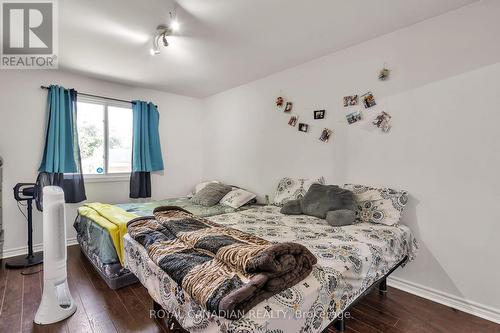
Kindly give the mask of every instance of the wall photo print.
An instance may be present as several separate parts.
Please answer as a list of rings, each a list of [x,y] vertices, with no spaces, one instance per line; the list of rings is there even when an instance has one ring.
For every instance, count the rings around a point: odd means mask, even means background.
[[[348,124],[353,124],[361,120],[362,119],[360,111],[356,111],[351,113],[350,113],[346,115],[346,117]]]
[[[378,78],[381,81],[385,81],[389,78],[390,72],[390,70],[384,66],[384,68],[380,70]]]
[[[298,130],[302,132],[308,132],[308,129],[309,125],[304,123],[299,123],[299,125]]]
[[[384,111],[376,117],[373,121],[372,124],[378,128],[382,130],[381,131],[385,133],[388,132],[391,128],[390,119],[392,118],[389,114]]]
[[[283,107],[284,103],[284,98],[280,96],[280,97],[277,98],[275,102],[277,107]]]
[[[289,120],[288,125],[293,126],[291,127],[295,127],[296,126],[298,121],[298,117],[296,116],[291,116]]]
[[[293,107],[293,103],[291,102],[286,102],[286,103],[285,107],[284,112],[291,112]]]
[[[325,117],[325,110],[318,110],[314,111],[314,119],[316,120],[320,119],[324,119]]]
[[[344,102],[344,107],[354,106],[358,105],[358,95],[354,95],[350,96],[346,96],[343,98]]]
[[[370,108],[376,105],[375,99],[373,94],[370,92],[367,93],[361,96],[362,100],[363,100],[363,104],[366,109]]]
[[[332,132],[331,130],[325,128],[322,132],[320,137],[319,140],[323,142],[328,142],[331,136]]]

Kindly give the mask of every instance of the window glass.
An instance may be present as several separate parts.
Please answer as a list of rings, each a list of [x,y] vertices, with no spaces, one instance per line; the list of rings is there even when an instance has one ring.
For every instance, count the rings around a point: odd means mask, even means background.
[[[108,137],[109,150],[108,159],[108,173],[127,173],[131,172],[132,144],[133,123],[132,114],[132,110],[129,108],[110,106],[108,108],[108,122],[109,126]]]
[[[103,174],[105,171],[105,160],[104,149],[105,145],[104,138],[104,132],[105,128],[104,119],[105,109],[104,105],[84,102],[78,102],[77,107],[77,121],[82,167],[83,174]]]
[[[125,106],[119,106],[115,104],[110,105],[105,101],[83,100],[78,101],[77,108],[77,122],[83,174],[90,175],[97,175],[131,173],[133,122],[132,109]]]

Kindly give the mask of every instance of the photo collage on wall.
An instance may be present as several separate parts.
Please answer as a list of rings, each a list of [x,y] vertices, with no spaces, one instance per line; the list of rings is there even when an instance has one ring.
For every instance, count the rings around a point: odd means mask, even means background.
[[[368,110],[377,106],[376,100],[374,95],[370,90],[364,94],[359,96],[357,95],[344,96],[343,101],[344,108],[347,108],[348,111],[345,117],[346,117],[347,123],[350,125],[354,124],[363,120],[363,114],[361,108]],[[388,132],[391,128],[390,121],[391,117],[387,112],[383,111],[376,116],[372,122],[373,125],[378,128],[384,133]],[[360,103],[363,107],[357,107]],[[355,108],[355,110],[351,109]]]
[[[363,94],[356,94],[348,95],[343,97],[343,106],[346,110],[345,118],[348,125],[353,125],[364,120],[363,109],[366,114],[375,112],[370,109],[377,109],[377,102],[375,96],[372,91],[368,91]],[[288,125],[297,129],[299,132],[306,133],[310,132],[315,126],[312,129],[309,123],[303,122],[299,122],[299,116],[291,113],[294,109],[294,105],[292,101],[288,101],[283,96],[278,96],[275,102],[276,106],[285,113],[291,114],[288,119]],[[372,119],[371,124],[385,134],[390,131],[392,127],[391,122],[392,116],[385,111],[381,111]],[[332,130],[324,127],[320,134],[319,139],[322,142],[328,142],[331,138],[333,134]],[[314,121],[320,121],[326,118],[326,109],[316,109],[312,114]],[[379,71],[378,78],[381,82],[389,79],[390,71],[384,63],[384,67]]]
[[[296,115],[291,115],[288,119],[288,125],[292,127],[297,127],[298,132],[306,133],[310,132],[310,124],[303,122],[299,123],[299,117]],[[292,113],[293,109],[293,102],[287,100],[282,96],[276,97],[275,103],[276,107],[284,113]],[[321,132],[319,138],[320,142],[328,142],[331,138],[333,131],[329,129],[325,128]],[[321,120],[325,119],[326,115],[326,109],[319,109],[313,111],[312,115],[314,120]]]

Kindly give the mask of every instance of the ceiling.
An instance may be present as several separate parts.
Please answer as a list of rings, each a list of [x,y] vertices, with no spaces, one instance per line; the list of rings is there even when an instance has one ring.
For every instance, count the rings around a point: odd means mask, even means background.
[[[238,0],[180,0],[176,3],[169,0],[65,0],[59,2],[60,9],[59,24],[60,37],[59,48],[60,68],[94,77],[196,97],[205,97],[263,77],[398,29],[471,3],[476,0]],[[177,35],[169,38],[170,46],[157,56],[150,56],[151,38],[158,24],[168,23],[169,13],[175,5],[181,28]]]

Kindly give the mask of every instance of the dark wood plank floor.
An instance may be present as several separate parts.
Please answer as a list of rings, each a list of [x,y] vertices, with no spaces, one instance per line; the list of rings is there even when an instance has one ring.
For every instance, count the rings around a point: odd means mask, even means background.
[[[42,281],[41,265],[23,270],[6,270],[2,262],[0,270],[0,333],[31,332],[104,332],[161,332],[168,333],[182,331],[165,323],[149,318],[149,311],[152,307],[152,301],[144,287],[138,284],[115,291],[108,288],[88,262],[77,246],[70,246],[68,250],[68,272],[70,289],[78,307],[77,312],[66,320],[57,324],[44,326],[34,325],[33,319],[41,297]],[[500,332],[500,325],[473,316],[390,287],[386,295],[381,295],[376,291],[366,297],[350,313],[351,317],[347,322],[347,332],[368,333],[388,333],[471,332],[480,333]],[[33,274],[23,276],[21,272]],[[336,332],[332,327],[328,332]]]

